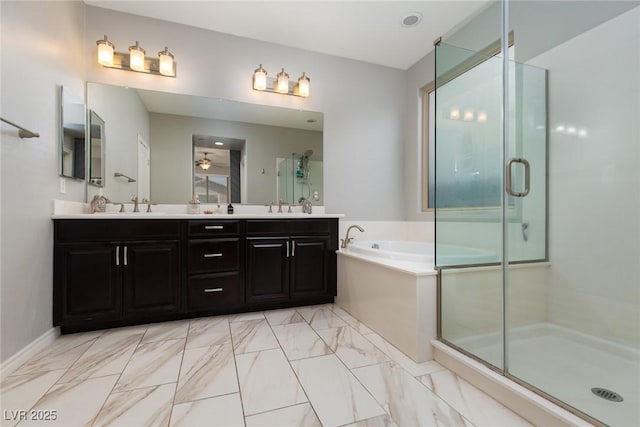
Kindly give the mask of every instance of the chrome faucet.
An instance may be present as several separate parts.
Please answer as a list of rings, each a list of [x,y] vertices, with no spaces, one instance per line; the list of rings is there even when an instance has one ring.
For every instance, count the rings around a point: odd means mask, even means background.
[[[134,195],[131,200],[133,203],[134,201],[134,207],[133,212],[139,212],[138,197]]]
[[[311,201],[304,197],[301,197],[298,202],[302,207],[302,213],[312,214],[312,205]]]
[[[147,204],[147,208],[146,212],[149,213],[151,213],[152,212],[151,207],[153,205],[157,205],[157,203],[152,203],[149,199],[145,198],[143,198],[142,201],[143,205],[145,203]]]
[[[346,235],[344,239],[340,239],[341,243],[341,247],[342,249],[346,249],[348,245],[354,239],[349,237],[349,234],[352,228],[355,228],[362,232],[366,231],[361,227],[357,225],[351,225],[347,230]]]
[[[284,201],[283,199],[279,199],[278,202],[278,213],[283,213],[282,209],[283,203],[284,205]]]

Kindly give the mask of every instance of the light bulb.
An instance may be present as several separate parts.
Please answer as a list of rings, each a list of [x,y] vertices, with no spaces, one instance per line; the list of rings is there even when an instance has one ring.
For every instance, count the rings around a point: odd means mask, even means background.
[[[165,50],[158,53],[159,59],[159,70],[160,74],[167,76],[175,76],[174,67],[174,56],[169,52],[167,47],[165,46]]]
[[[139,46],[139,42],[137,40],[135,46],[130,46],[129,49],[130,56],[129,60],[130,64],[130,68],[136,71],[145,71],[144,65],[145,59],[145,50]]]
[[[259,68],[254,71],[253,85],[253,89],[258,90],[265,90],[267,86],[267,71],[263,69],[261,63],[259,67]]]
[[[458,120],[460,117],[460,112],[459,108],[455,107],[453,107],[450,111],[449,118],[453,120]]]
[[[103,66],[112,67],[114,64],[114,45],[107,40],[107,36],[105,35],[103,40],[99,40],[96,42],[98,46],[98,63]]]
[[[486,112],[484,111],[478,111],[477,117],[477,121],[478,123],[482,123],[486,122],[488,117]]]

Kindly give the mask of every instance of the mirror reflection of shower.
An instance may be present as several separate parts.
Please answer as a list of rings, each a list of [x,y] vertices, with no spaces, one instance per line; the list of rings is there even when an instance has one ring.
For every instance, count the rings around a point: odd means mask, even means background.
[[[308,149],[302,153],[292,153],[289,158],[277,158],[278,178],[278,197],[288,203],[295,205],[299,205],[305,200],[309,200],[315,205],[320,205],[323,203],[322,196],[322,159],[314,156],[314,150]]]

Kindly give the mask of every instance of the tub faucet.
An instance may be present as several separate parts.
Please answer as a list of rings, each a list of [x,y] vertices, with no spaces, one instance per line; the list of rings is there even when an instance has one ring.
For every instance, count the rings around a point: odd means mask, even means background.
[[[358,229],[360,232],[364,232],[365,230],[361,227],[357,225],[353,225],[349,227],[348,227],[345,238],[344,239],[340,239],[341,243],[341,247],[342,249],[346,249],[348,245],[352,240],[353,242],[353,238],[350,238],[349,235],[351,229],[354,228]]]

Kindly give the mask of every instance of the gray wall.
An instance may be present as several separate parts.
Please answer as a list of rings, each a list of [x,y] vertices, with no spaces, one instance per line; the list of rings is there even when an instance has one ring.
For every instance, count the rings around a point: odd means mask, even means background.
[[[84,186],[82,182],[66,179],[66,194],[59,193],[58,163],[59,124],[57,85],[63,84],[71,99],[84,99],[84,4],[80,2],[4,2],[0,3],[1,37],[1,116],[39,133],[41,138],[19,139],[17,130],[5,124],[1,125],[1,251],[0,262],[1,278],[0,287],[1,307],[0,312],[1,360],[3,361],[52,328],[52,292],[53,228],[51,218],[53,198],[84,201]]]
[[[86,10],[87,24],[85,55],[87,61],[87,80],[110,84],[225,99],[284,107],[324,112],[324,171],[325,205],[329,212],[344,213],[351,219],[374,220],[404,220],[404,192],[398,191],[403,185],[403,167],[406,72],[399,70],[238,37],[121,13],[89,6]],[[179,75],[175,79],[120,71],[99,66],[95,60],[96,48],[95,41],[101,38],[106,33],[119,50],[123,50],[134,40],[139,40],[148,51],[159,50],[167,44],[176,57]],[[251,87],[252,72],[261,63],[272,74],[282,66],[294,77],[306,71],[312,80],[311,95],[308,99],[253,91]]]
[[[299,153],[311,148],[316,156],[323,156],[323,134],[319,132],[238,122],[162,114],[150,113],[151,162],[151,193],[153,201],[163,203],[186,203],[191,198],[192,188],[192,138],[193,134],[241,139],[246,141],[243,159],[246,183],[243,183],[242,203],[259,204],[277,200],[276,157],[289,157],[293,151]],[[261,172],[264,167],[265,175]]]

